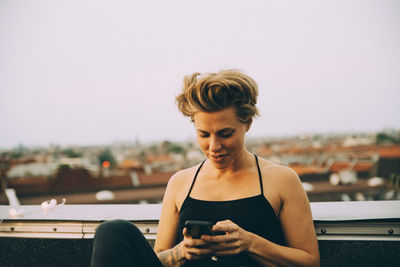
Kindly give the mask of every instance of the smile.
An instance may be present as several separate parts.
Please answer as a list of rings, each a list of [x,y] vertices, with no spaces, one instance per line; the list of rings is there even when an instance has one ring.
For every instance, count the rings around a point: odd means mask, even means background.
[[[212,155],[210,154],[209,156],[214,159],[217,160],[221,159],[227,156],[227,154],[219,155]]]

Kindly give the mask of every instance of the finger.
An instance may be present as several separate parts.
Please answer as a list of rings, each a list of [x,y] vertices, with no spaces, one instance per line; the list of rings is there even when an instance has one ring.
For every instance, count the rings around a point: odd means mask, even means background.
[[[214,251],[232,250],[233,249],[241,249],[241,243],[237,241],[236,242],[232,242],[226,243],[225,242],[219,243],[210,244],[207,248],[208,248]]]
[[[224,224],[226,223],[230,224],[228,223],[233,223],[231,220],[227,219],[228,220],[219,221],[215,224],[222,224],[220,223]]]
[[[208,256],[215,252],[211,249],[207,247],[208,248],[202,247],[189,247],[191,248],[187,248],[187,253],[188,253],[195,256]]]
[[[233,224],[228,224],[224,225],[220,224],[222,225],[214,225],[212,229],[213,232],[225,232],[231,233],[238,230],[238,226]]]
[[[212,230],[215,232],[232,232],[238,229],[239,227],[235,224],[232,222],[228,220],[224,221],[218,222],[213,226]]]
[[[190,238],[185,239],[185,245],[188,247],[205,247],[209,245],[210,243],[204,240],[200,239],[195,239],[188,237]]]
[[[224,234],[226,235],[217,235],[215,236],[203,235],[201,238],[203,241],[211,243],[219,243],[232,242],[237,240],[238,239],[234,236],[229,234]]]
[[[185,258],[189,260],[194,260],[203,259],[208,257],[214,253],[215,252],[208,249],[190,248],[186,248],[185,254]]]
[[[184,228],[182,232],[183,234],[184,240],[188,239],[186,240],[192,240],[193,238],[190,234],[189,236],[189,232],[187,228]]]

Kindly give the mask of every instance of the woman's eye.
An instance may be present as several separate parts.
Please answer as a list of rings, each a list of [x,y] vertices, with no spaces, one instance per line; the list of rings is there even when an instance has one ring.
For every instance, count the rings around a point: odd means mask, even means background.
[[[231,137],[233,133],[234,132],[229,132],[231,133],[225,133],[221,134],[221,137],[226,138]]]

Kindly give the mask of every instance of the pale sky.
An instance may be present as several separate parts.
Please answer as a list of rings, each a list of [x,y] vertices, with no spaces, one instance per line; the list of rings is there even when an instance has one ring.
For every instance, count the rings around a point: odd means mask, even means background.
[[[196,136],[191,122],[179,113],[174,102],[175,96],[180,92],[183,76],[195,72],[209,72],[229,68],[240,69],[254,78],[258,82],[260,94],[258,104],[261,114],[254,122],[249,135],[259,137],[316,133],[373,131],[385,128],[400,128],[400,0],[272,1],[221,1],[215,0],[199,1],[69,0],[0,0],[0,148],[10,148],[21,143],[25,145],[71,144],[82,145],[107,144],[117,141],[139,141],[187,140]]]

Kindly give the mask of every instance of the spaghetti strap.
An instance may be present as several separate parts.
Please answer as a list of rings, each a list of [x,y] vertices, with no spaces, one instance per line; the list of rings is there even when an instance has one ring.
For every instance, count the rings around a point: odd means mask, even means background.
[[[199,167],[196,172],[190,188],[188,193],[186,197],[187,198],[190,194],[194,185],[196,179],[199,172],[205,161],[206,160],[204,160]]]
[[[259,165],[259,163],[258,158],[256,154],[254,154],[256,161],[258,172],[260,184],[261,193],[262,195],[264,194],[263,191],[263,186],[261,172]]]

